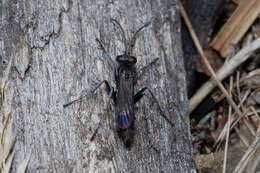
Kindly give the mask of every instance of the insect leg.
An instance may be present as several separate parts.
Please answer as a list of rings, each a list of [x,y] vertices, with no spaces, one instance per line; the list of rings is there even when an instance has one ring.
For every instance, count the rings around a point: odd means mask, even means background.
[[[134,103],[136,103],[142,98],[145,93],[143,93],[147,90],[150,95],[151,95],[152,99],[157,105],[160,113],[163,118],[172,126],[174,126],[174,124],[166,117],[161,109],[161,108],[157,99],[153,93],[150,88],[145,87],[143,88],[139,91],[137,92],[139,93],[135,94],[134,99]]]
[[[102,119],[99,121],[98,126],[94,132],[91,138],[90,137],[90,141],[93,141],[98,131],[98,130],[100,127],[102,123],[105,118],[105,115],[104,115],[108,108],[108,106],[111,98],[112,100],[113,98],[114,92],[113,88],[112,88],[109,93],[109,95],[104,106],[103,112],[102,115]]]
[[[107,80],[104,80],[102,81],[95,86],[90,92],[84,95],[79,97],[79,98],[72,101],[68,103],[63,105],[63,107],[66,107],[76,102],[81,101],[81,100],[90,96],[99,88],[100,88],[100,86],[104,83],[105,83],[107,92],[109,93],[111,92],[111,88]]]
[[[101,39],[100,41],[97,37],[96,40],[97,41],[99,45],[101,50],[102,50],[105,57],[105,60],[106,58],[109,62],[109,65],[111,65],[113,69],[114,70],[116,66],[116,65],[115,61],[111,58],[110,54],[108,53],[104,47],[103,43],[101,41]]]
[[[138,78],[142,75],[140,74],[146,69],[150,67],[151,67],[151,65],[155,63],[160,59],[158,58],[155,59],[151,62],[146,65],[137,71],[135,75],[135,81],[139,79]]]
[[[148,88],[145,87],[143,88],[139,91],[138,90],[137,94],[134,95],[134,105],[136,103],[143,97],[144,93],[144,91]]]

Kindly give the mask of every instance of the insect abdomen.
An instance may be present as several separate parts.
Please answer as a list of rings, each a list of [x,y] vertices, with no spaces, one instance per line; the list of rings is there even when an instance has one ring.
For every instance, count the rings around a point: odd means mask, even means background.
[[[130,149],[131,147],[132,142],[133,144],[135,132],[134,127],[134,123],[135,122],[131,123],[129,127],[125,129],[122,129],[118,128],[117,133],[118,131],[118,136],[120,137],[123,142],[125,146],[125,147]]]
[[[128,115],[118,115],[117,118],[117,124],[118,128],[123,129],[125,129],[129,127],[131,123],[131,121]]]

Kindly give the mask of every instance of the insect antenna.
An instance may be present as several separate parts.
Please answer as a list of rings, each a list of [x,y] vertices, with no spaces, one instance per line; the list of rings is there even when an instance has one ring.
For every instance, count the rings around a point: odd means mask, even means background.
[[[113,19],[111,19],[111,20],[113,24],[118,26],[122,34],[124,44],[125,48],[125,52],[126,52],[127,46],[127,41],[125,35],[125,33],[121,25],[117,20]]]
[[[127,48],[126,53],[127,55],[131,55],[132,53],[132,51],[135,45],[135,42],[137,38],[139,32],[146,27],[150,25],[151,22],[146,22],[148,23],[145,23],[142,27],[137,30],[132,38],[128,47]]]

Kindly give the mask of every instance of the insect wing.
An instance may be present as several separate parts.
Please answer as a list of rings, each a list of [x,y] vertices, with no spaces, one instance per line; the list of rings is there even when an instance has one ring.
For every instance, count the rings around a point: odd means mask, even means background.
[[[125,129],[130,127],[133,121],[134,115],[134,105],[133,92],[134,94],[133,88],[133,82],[130,80],[120,80],[119,85],[117,96],[116,114],[117,118],[116,119],[117,123],[117,127],[120,129]]]

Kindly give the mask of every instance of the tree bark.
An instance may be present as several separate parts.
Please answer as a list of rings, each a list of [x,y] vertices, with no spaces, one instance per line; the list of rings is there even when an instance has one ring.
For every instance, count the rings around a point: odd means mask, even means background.
[[[37,1],[31,0],[1,0],[0,5],[1,16],[0,29],[0,48],[1,64],[0,69],[3,88],[1,110],[2,116],[11,113],[13,118],[13,126],[16,133],[15,156],[11,172],[16,172],[17,165],[24,157],[31,154],[27,172],[161,172],[196,172],[190,136],[188,114],[188,103],[186,91],[185,76],[181,43],[179,11],[175,0],[133,1],[94,0],[77,1],[67,0],[60,1],[54,0]],[[147,21],[151,21],[152,24],[141,32],[137,40],[133,55],[137,57],[137,69],[159,57],[159,61],[145,72],[135,87],[136,91],[145,86],[149,87],[155,94],[165,115],[174,123],[174,128],[160,115],[158,109],[149,96],[143,98],[137,105],[135,111],[135,139],[130,150],[126,149],[116,134],[114,126],[115,119],[114,110],[111,104],[99,129],[93,141],[89,141],[102,117],[104,105],[108,97],[104,85],[91,97],[63,109],[63,104],[78,97],[83,93],[89,92],[97,82],[107,79],[113,86],[113,74],[95,40],[96,36],[102,40],[107,51],[114,57],[123,53],[124,47],[119,30],[110,22],[111,18],[117,19],[121,24],[128,38]],[[8,80],[3,84],[4,76],[8,76]],[[9,72],[8,63],[12,65]]]

